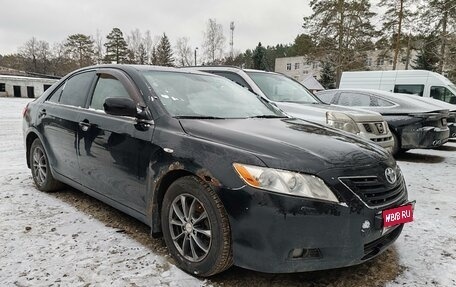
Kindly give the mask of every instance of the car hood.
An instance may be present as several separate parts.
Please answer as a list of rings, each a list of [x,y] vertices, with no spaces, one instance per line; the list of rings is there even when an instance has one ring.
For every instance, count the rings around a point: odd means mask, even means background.
[[[317,123],[326,124],[326,112],[331,111],[338,112],[342,112],[348,115],[356,122],[374,122],[372,121],[382,122],[383,120],[382,116],[379,113],[362,110],[324,104],[307,104],[301,103],[279,102],[274,102],[278,107],[289,115],[293,117],[299,118],[312,121]]]
[[[288,118],[282,119],[255,119],[200,120],[192,119],[180,119],[181,126],[188,135],[219,144],[231,146],[250,152],[260,158],[267,166],[282,169],[299,171],[314,174],[330,168],[375,165],[384,161],[390,161],[391,157],[385,150],[375,145],[351,135],[331,128],[301,120]]]

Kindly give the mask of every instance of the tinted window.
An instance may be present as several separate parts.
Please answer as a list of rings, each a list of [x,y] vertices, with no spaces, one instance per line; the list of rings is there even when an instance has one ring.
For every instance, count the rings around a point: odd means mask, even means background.
[[[52,102],[57,103],[59,102],[60,96],[62,92],[63,88],[65,84],[63,84],[57,89],[56,89],[48,99],[48,101]]]
[[[318,92],[316,96],[323,102],[329,104],[330,104],[335,94],[336,93],[328,92]]]
[[[370,106],[371,104],[371,97],[367,95],[358,93],[346,92],[342,92],[339,97],[338,102],[339,105],[348,106]]]
[[[237,74],[229,72],[227,72],[211,71],[211,73],[227,78],[240,85],[247,88],[251,88],[250,87],[247,83],[242,77]]]
[[[430,95],[432,98],[447,102],[451,103],[455,103],[456,101],[456,97],[450,90],[445,87],[437,86],[432,86],[430,90]]]
[[[85,104],[87,97],[95,72],[86,72],[84,73],[78,74],[70,78],[65,84],[64,89],[60,98],[60,103],[62,104],[81,107],[85,107]]]
[[[399,93],[414,94],[421,96],[423,96],[424,86],[425,85],[395,85],[394,90],[395,93]]]
[[[121,82],[115,78],[111,76],[106,74],[102,74],[99,78],[90,104],[90,108],[101,110],[104,110],[103,105],[107,97],[111,97],[126,98],[130,98],[129,94]]]

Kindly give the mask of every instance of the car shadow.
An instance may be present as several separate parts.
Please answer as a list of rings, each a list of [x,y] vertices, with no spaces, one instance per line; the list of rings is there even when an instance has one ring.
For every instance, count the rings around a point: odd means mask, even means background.
[[[445,157],[435,155],[421,154],[410,152],[406,152],[396,156],[396,160],[399,161],[417,163],[425,163],[434,164],[443,162],[445,159]]]
[[[405,270],[405,267],[399,265],[397,252],[393,246],[376,258],[372,260],[356,266],[321,271],[305,272],[285,274],[271,274],[252,271],[237,267],[233,267],[226,271],[210,278],[210,283],[226,286],[302,286],[306,287],[341,286],[383,286],[388,282],[392,281]]]
[[[440,146],[439,148],[436,148],[436,150],[449,151],[456,151],[456,146],[448,145],[442,145],[444,146]]]
[[[207,279],[206,282],[215,286],[244,286],[248,285],[257,286],[310,286],[314,287],[325,286],[383,286],[394,279],[406,269],[399,264],[398,256],[394,246],[376,258],[360,265],[337,269],[322,271],[285,274],[270,274],[253,271],[237,267],[232,267],[224,272]],[[50,195],[74,207],[78,210],[96,219],[120,233],[123,233],[141,244],[155,254],[166,257],[170,264],[175,264],[173,260],[168,253],[164,240],[152,238],[150,234],[150,228],[146,225],[132,217],[115,209],[100,201],[70,187],[65,188]]]

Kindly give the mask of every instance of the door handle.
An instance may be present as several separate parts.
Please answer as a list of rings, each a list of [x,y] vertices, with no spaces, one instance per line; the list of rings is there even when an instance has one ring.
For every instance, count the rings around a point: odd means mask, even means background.
[[[46,114],[46,109],[42,109],[39,113],[38,115],[39,117],[43,117],[46,116],[47,112]]]
[[[91,124],[87,121],[82,121],[78,123],[80,124],[79,125],[81,129],[81,130],[85,132],[88,131],[91,126]]]

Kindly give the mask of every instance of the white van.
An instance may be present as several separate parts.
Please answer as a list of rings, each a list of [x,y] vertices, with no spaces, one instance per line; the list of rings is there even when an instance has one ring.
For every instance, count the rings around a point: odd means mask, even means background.
[[[452,104],[456,104],[456,86],[447,78],[437,73],[423,70],[397,70],[395,71],[370,71],[348,72],[343,72],[339,88],[343,89],[350,88],[375,89],[398,93],[415,94],[424,97],[430,97],[447,102]]]

